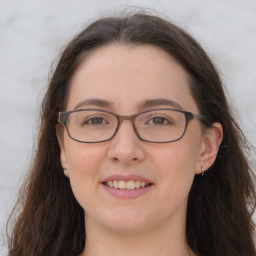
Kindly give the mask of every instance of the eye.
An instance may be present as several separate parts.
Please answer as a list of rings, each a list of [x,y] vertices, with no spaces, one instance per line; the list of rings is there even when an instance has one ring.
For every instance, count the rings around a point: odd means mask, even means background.
[[[151,118],[148,122],[149,124],[156,125],[167,125],[172,123],[167,119],[167,118],[159,116],[158,116]]]
[[[89,119],[85,120],[84,124],[92,125],[96,125],[107,124],[107,122],[104,118],[100,117],[90,117],[92,118],[87,118]]]

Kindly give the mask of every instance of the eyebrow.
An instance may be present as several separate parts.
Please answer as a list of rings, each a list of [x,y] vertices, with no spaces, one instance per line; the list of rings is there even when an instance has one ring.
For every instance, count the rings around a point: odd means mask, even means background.
[[[174,101],[168,99],[162,98],[158,99],[146,100],[144,101],[140,104],[140,108],[144,109],[146,108],[155,107],[162,106],[160,105],[168,106],[178,109],[182,110],[183,109],[181,105]]]
[[[176,102],[172,100],[161,98],[157,99],[144,100],[140,105],[139,103],[139,109],[144,109],[153,107],[164,106],[169,106],[178,109],[183,109],[181,105]],[[92,105],[103,108],[113,108],[113,103],[103,99],[94,98],[91,98],[83,100],[77,104],[74,108],[74,110],[79,109],[86,106]]]
[[[102,99],[92,98],[88,98],[90,99],[83,100],[77,104],[74,108],[74,110],[81,108],[85,106],[93,105],[99,107],[105,108],[109,108],[113,106],[114,105],[110,102]]]

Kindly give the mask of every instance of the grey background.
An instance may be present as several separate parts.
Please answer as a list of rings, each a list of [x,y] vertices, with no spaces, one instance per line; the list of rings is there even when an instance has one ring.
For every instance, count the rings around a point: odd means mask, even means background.
[[[39,1],[23,0],[0,0],[0,229],[0,255],[6,255],[4,243],[4,225],[16,198],[18,189],[24,177],[33,153],[33,147],[37,132],[39,107],[48,79],[48,74],[52,63],[58,54],[61,47],[78,31],[96,17],[115,11],[123,10],[125,6],[137,6],[151,8],[165,14],[178,24],[184,27],[196,37],[217,64],[230,95],[230,99],[236,111],[236,115],[251,143],[255,146],[256,138],[255,132],[256,118],[255,102],[256,98],[256,0],[250,0],[157,0],[140,1],[110,0],[43,0]]]

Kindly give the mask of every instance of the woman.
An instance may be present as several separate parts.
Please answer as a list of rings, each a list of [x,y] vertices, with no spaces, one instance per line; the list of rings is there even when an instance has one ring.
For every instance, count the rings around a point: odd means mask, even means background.
[[[255,199],[254,175],[246,157],[246,144],[245,139],[229,108],[218,73],[208,56],[195,40],[184,31],[170,22],[148,14],[136,13],[122,17],[103,18],[93,23],[73,39],[65,48],[54,72],[42,105],[41,124],[36,155],[16,207],[15,223],[9,238],[9,255],[65,255],[69,256],[120,255],[168,255],[183,256],[200,255],[251,256],[256,255],[253,238],[254,226],[252,218]]]

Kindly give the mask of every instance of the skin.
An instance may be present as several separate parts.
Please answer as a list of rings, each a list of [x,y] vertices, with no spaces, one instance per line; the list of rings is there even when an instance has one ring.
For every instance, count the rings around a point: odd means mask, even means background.
[[[86,233],[86,243],[85,250],[81,255],[92,256],[107,255],[142,255],[153,256],[176,255],[174,256],[194,255],[187,244],[185,230],[186,210],[189,191],[195,174],[201,173],[202,166],[206,171],[213,163],[222,139],[222,129],[220,124],[216,123],[204,132],[198,119],[190,120],[185,136],[179,141],[161,144],[144,142],[137,137],[129,120],[123,121],[115,137],[111,140],[106,142],[93,144],[80,143],[70,139],[65,130],[63,139],[59,139],[61,148],[61,164],[67,169],[63,172],[70,180],[73,191],[76,198],[85,211]],[[93,98],[108,100],[112,104],[107,107],[80,104],[79,108],[92,108],[105,109],[121,115],[131,115],[147,109],[141,107],[143,100],[166,99],[174,101],[180,105],[183,109],[198,114],[198,108],[189,90],[188,76],[184,69],[171,57],[163,51],[152,46],[131,46],[114,44],[97,49],[89,54],[76,72],[71,82],[66,110],[72,110],[82,101]],[[133,174],[139,175],[151,181],[154,185],[145,194],[133,199],[120,199],[109,194],[100,182],[112,174],[128,175]],[[164,105],[159,105],[149,108],[171,107]]]

